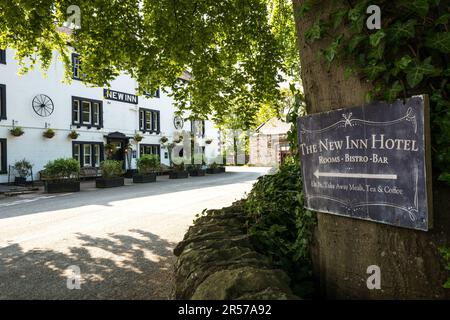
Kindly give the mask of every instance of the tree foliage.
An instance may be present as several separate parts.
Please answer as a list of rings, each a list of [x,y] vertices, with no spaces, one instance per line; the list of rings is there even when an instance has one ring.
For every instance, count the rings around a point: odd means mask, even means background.
[[[153,92],[159,87],[169,87],[181,110],[190,110],[194,116],[211,114],[218,123],[223,123],[230,114],[239,114],[239,127],[246,128],[255,122],[254,116],[261,104],[271,104],[279,98],[278,84],[282,79],[282,75],[290,75],[297,72],[298,53],[295,43],[292,7],[289,0],[222,0],[75,0],[52,1],[48,0],[0,0],[0,48],[13,47],[25,73],[39,61],[44,69],[50,67],[53,50],[57,50],[61,59],[66,63],[67,79],[70,78],[70,53],[67,42],[80,54],[83,81],[87,84],[106,87],[121,72],[126,72],[137,80],[140,92]],[[62,32],[57,26],[63,25],[67,18],[66,10],[71,5],[78,5],[81,10],[81,27],[70,34]],[[179,75],[188,70],[192,76],[192,81],[178,81]]]

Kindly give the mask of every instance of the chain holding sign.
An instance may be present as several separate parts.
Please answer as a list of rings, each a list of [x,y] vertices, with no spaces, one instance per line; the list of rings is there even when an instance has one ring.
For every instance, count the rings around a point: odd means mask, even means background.
[[[365,106],[338,110],[302,117],[298,119],[299,149],[301,159],[306,209],[374,221],[412,229],[427,230],[432,226],[431,203],[431,183],[427,184],[427,178],[431,177],[429,156],[428,125],[428,101],[426,96],[416,96],[409,99],[404,103],[400,101],[390,104],[380,102]]]

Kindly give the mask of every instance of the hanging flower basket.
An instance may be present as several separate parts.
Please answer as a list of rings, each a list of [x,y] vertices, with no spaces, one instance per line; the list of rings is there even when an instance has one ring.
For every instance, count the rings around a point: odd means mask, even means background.
[[[143,139],[143,135],[142,135],[138,133],[136,133],[133,138],[136,142],[141,142]]]
[[[71,139],[77,139],[79,137],[79,133],[77,131],[73,130],[68,134],[68,137]]]
[[[166,137],[164,136],[160,138],[160,143],[162,144],[166,144],[164,143],[168,142],[169,139]]]
[[[24,130],[20,127],[14,127],[14,128],[10,130],[10,134],[16,137],[18,137],[24,134]]]
[[[46,138],[50,139],[54,137],[55,135],[55,131],[52,129],[46,129],[48,130],[44,131],[43,136]]]

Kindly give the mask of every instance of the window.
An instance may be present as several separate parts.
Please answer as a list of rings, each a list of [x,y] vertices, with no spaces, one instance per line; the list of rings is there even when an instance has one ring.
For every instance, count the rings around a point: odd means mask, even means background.
[[[6,139],[0,139],[0,174],[6,174],[7,172],[7,152],[6,147],[7,147],[6,143]]]
[[[154,133],[159,133],[160,131],[160,112],[156,110],[144,109],[141,108],[139,111],[139,125],[140,131]]]
[[[4,50],[0,50],[0,64],[6,64],[6,51]]]
[[[79,57],[79,54],[72,53],[72,78],[76,80],[81,80],[81,75],[80,73],[81,69],[81,65]]]
[[[156,98],[160,98],[160,90],[159,88],[153,93],[146,91],[144,91],[144,95],[149,98],[153,97]]]
[[[205,121],[203,120],[191,120],[191,133],[199,137],[204,137],[205,135]]]
[[[81,142],[75,141],[77,142],[73,142],[73,146],[72,150],[73,158],[79,161],[81,167],[99,167],[100,163],[104,160],[103,149],[104,151],[103,143],[99,142]]]
[[[6,86],[1,84],[0,85],[0,120],[5,119],[6,119]]]
[[[160,156],[160,145],[156,144],[140,144],[140,154],[141,156],[147,154],[154,154]]]
[[[89,99],[76,97],[72,97],[72,125],[83,126],[101,128],[103,127],[102,102],[100,101]]]

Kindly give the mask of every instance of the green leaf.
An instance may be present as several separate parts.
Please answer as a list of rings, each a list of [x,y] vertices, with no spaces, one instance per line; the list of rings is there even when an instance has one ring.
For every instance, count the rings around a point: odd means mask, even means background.
[[[450,32],[439,32],[441,33],[436,33],[428,37],[425,41],[425,46],[438,50],[444,53],[450,53]]]
[[[389,102],[390,102],[396,99],[398,96],[403,90],[403,88],[399,81],[395,81],[390,88],[386,90],[385,95],[385,99]]]
[[[441,173],[438,178],[439,181],[442,181],[448,183],[446,184],[450,184],[450,173]]]
[[[365,39],[367,37],[363,35],[354,35],[348,42],[347,49],[348,47],[348,52],[351,53],[354,51],[361,41]]]
[[[335,29],[341,25],[344,17],[347,13],[348,11],[345,9],[341,9],[334,13],[333,12],[332,19],[331,17],[333,24],[333,28]]]
[[[389,36],[387,39],[392,42],[397,42],[398,40],[405,39],[409,39],[414,37],[415,35],[415,26],[417,22],[417,21],[413,19],[409,19],[406,23],[397,22],[390,27],[389,27],[387,33],[388,31]]]
[[[379,74],[385,71],[386,70],[386,66],[382,63],[378,64],[370,63],[365,69],[364,67],[364,71],[369,79],[369,80],[373,80],[377,78]]]
[[[386,34],[385,33],[383,30],[378,30],[377,32],[369,36],[369,42],[372,47],[375,47],[379,45],[381,40],[385,37]]]
[[[412,88],[416,87],[423,79],[424,75],[436,75],[442,71],[432,65],[431,64],[431,57],[427,57],[422,63],[418,63],[417,61],[407,69],[407,77],[406,77],[408,85]]]
[[[449,18],[450,18],[450,14],[444,14],[442,15],[438,18],[436,19],[435,24],[436,26],[440,24],[444,25],[448,24]]]
[[[331,63],[334,59],[338,51],[339,46],[342,35],[332,42],[330,46],[323,50],[323,54],[325,59],[328,63]]]
[[[321,22],[319,18],[309,29],[305,31],[305,38],[306,40],[311,42],[313,41],[321,38],[322,32],[323,27]]]
[[[408,55],[404,56],[400,59],[395,62],[395,64],[398,68],[402,70],[406,69],[408,65],[412,62],[412,58]]]
[[[408,4],[408,8],[418,14],[419,16],[424,17],[426,16],[429,10],[429,7],[428,0],[414,0]]]

